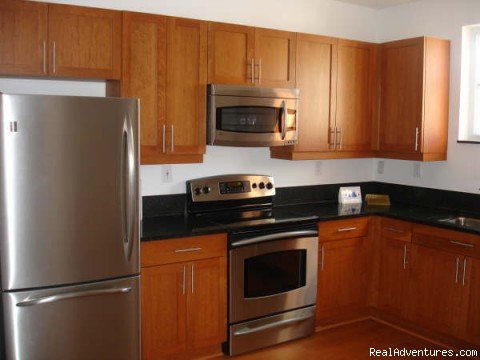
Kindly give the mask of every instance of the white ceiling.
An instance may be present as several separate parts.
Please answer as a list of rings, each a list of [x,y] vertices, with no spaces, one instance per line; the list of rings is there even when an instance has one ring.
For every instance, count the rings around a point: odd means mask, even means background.
[[[335,1],[339,1],[358,5],[377,9],[382,9],[388,7],[399,5],[411,2],[417,1],[419,0],[337,0]]]

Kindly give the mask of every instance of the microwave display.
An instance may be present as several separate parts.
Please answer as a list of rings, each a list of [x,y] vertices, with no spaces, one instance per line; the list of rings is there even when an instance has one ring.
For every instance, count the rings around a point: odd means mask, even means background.
[[[277,133],[280,131],[281,121],[281,108],[267,107],[249,107],[240,106],[236,107],[225,107],[217,109],[217,121],[216,126],[217,130],[234,132],[255,133]]]

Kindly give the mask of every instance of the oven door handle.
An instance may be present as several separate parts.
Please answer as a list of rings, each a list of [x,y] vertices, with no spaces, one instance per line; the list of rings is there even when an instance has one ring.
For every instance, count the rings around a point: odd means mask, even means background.
[[[297,231],[293,231],[264,235],[243,240],[236,241],[231,243],[231,247],[236,247],[253,244],[267,241],[285,239],[289,238],[312,237],[318,237],[318,231],[314,230],[299,230]]]
[[[234,332],[233,335],[237,336],[240,335],[245,335],[262,331],[295,323],[303,321],[310,319],[314,317],[314,314],[307,314],[309,315],[305,315],[288,319],[283,320],[276,322],[255,327],[251,328],[247,327],[241,329]]]

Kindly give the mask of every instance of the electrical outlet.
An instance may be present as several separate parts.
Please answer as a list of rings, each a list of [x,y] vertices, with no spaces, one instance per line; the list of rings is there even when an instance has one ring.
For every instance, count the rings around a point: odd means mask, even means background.
[[[322,175],[322,171],[323,165],[322,161],[317,161],[315,164],[315,174],[316,176],[320,176]]]
[[[421,164],[417,162],[415,163],[414,164],[413,173],[413,177],[416,178],[421,178]]]
[[[377,162],[377,173],[380,174],[384,174],[385,162],[382,160],[381,160]]]
[[[162,182],[165,183],[169,183],[173,181],[172,166],[170,165],[163,165],[162,168]]]

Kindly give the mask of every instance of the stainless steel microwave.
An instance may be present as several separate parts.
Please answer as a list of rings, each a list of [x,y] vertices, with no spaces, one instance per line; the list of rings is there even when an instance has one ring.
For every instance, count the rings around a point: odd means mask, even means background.
[[[208,118],[207,141],[209,145],[237,146],[248,147],[277,146],[293,145],[297,143],[298,133],[298,107],[299,89],[293,89],[265,88],[242,86],[209,84],[208,89]]]

